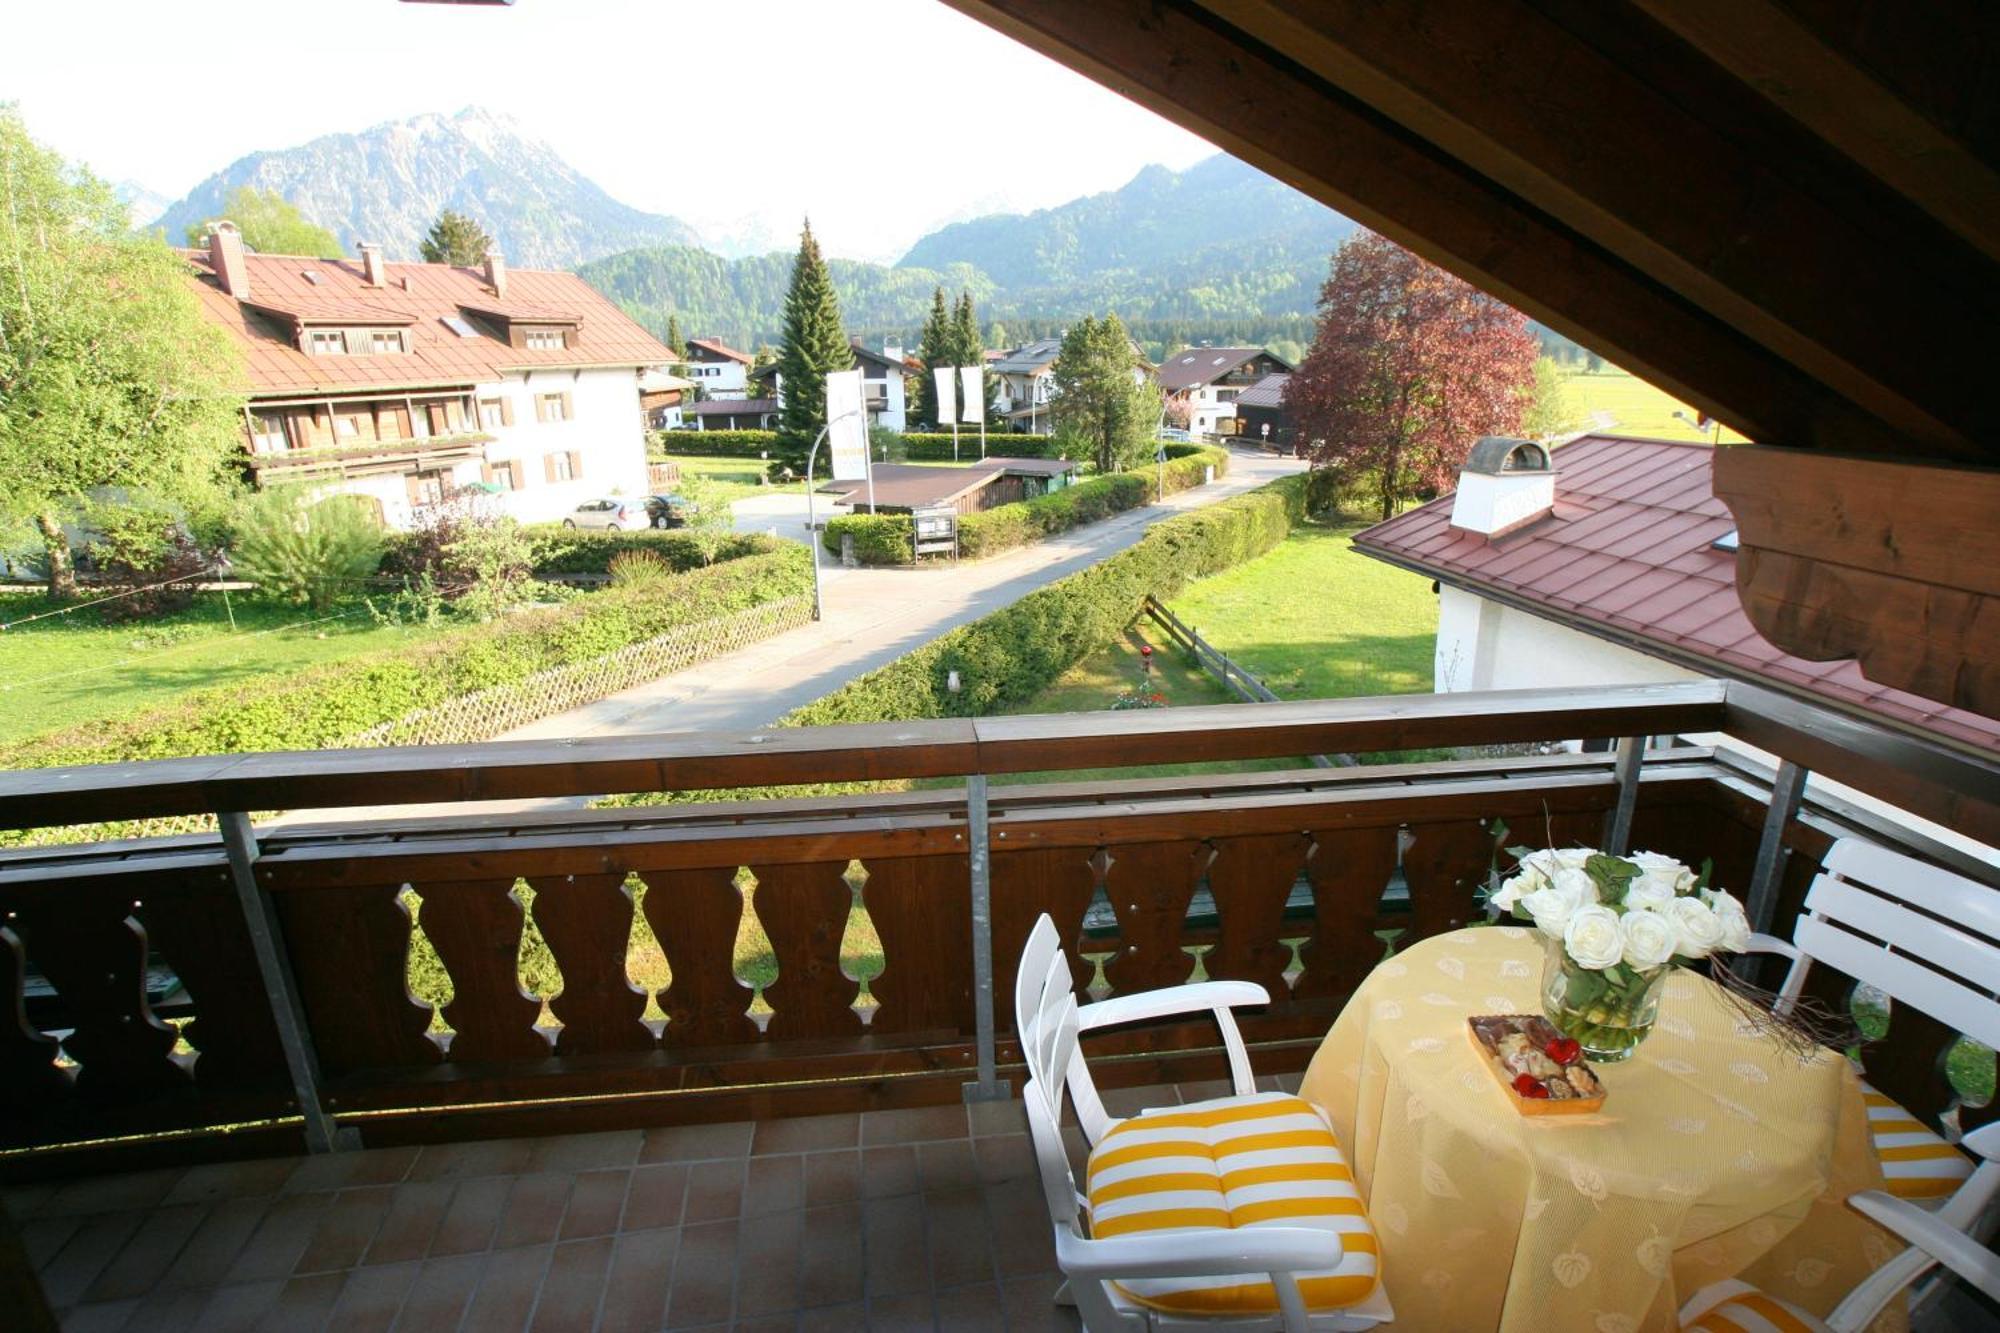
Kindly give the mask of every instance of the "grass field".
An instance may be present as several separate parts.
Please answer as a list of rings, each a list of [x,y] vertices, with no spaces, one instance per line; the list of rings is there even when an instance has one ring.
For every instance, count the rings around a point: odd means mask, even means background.
[[[1622,435],[1685,440],[1708,440],[1712,433],[1698,431],[1693,425],[1672,415],[1678,409],[1691,418],[1698,418],[1698,411],[1674,399],[1671,395],[1624,371],[1609,369],[1595,373],[1577,371],[1565,376],[1577,417],[1577,428]],[[1721,433],[1721,442],[1746,443],[1743,435],[1725,428]],[[1593,413],[1607,413],[1613,423],[1603,427],[1594,423]]]
[[[437,631],[379,626],[360,601],[340,606],[323,619],[302,608],[277,605],[235,593],[226,605],[222,594],[202,593],[188,610],[165,617],[111,625],[90,608],[28,622],[26,618],[55,608],[40,595],[0,594],[0,667],[0,742],[8,742],[96,720],[127,717],[200,688],[263,676],[421,641]]]
[[[714,486],[717,496],[726,503],[758,496],[786,493],[803,494],[804,481],[797,481],[787,486],[775,484],[759,485],[760,467],[758,461],[711,457],[670,456],[663,460],[679,465],[683,477],[699,476]],[[969,466],[977,459],[967,459],[957,463],[948,461],[927,463],[928,466]],[[822,455],[820,467],[827,465]]]

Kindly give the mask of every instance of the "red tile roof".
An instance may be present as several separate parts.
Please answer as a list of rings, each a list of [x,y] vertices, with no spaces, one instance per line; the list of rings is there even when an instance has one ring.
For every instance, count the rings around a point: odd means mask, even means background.
[[[944,505],[1005,475],[1018,475],[1049,477],[1076,471],[1078,465],[1071,461],[992,456],[965,467],[912,464],[877,463],[873,467],[875,503],[898,508]],[[840,495],[838,503],[859,507],[868,503],[867,481],[830,481],[818,489]]]
[[[1448,495],[1356,534],[1355,545],[1370,555],[1712,674],[1750,679],[1987,749],[2000,749],[2000,722],[1868,681],[1853,661],[1812,662],[1787,654],[1758,635],[1746,616],[1735,589],[1735,555],[1711,545],[1737,525],[1712,490],[1712,448],[1704,444],[1586,435],[1555,452],[1557,502],[1552,514],[1494,539],[1450,527],[1453,498]]]
[[[186,253],[205,314],[237,336],[251,393],[260,396],[381,391],[495,382],[511,371],[547,368],[644,366],[672,364],[672,352],[574,274],[513,268],[506,275],[508,298],[499,300],[477,270],[426,264],[387,264],[384,286],[367,285],[360,261],[250,254],[243,257],[250,283],[247,303],[223,293],[205,250]],[[299,351],[291,340],[290,321],[406,327],[411,350],[403,353],[314,356]],[[476,337],[462,337],[443,322],[467,311],[495,310],[527,323],[545,319],[579,324],[573,346],[556,349],[517,349],[473,321]]]
[[[1222,348],[1218,347],[1193,347],[1185,349],[1162,362],[1157,371],[1158,382],[1164,391],[1177,392],[1205,385],[1233,372],[1249,361],[1266,356],[1284,366],[1283,360],[1263,347]]]
[[[701,348],[724,358],[737,361],[747,365],[752,363],[754,359],[751,355],[734,348],[715,338],[689,338],[686,345],[690,348]]]

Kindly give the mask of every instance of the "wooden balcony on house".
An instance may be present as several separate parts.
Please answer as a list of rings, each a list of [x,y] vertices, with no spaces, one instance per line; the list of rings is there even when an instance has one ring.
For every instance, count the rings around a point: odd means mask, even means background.
[[[2000,763],[1752,688],[1708,682],[1589,691],[1508,692],[304,754],[254,754],[0,775],[0,829],[219,816],[222,832],[15,847],[0,854],[0,1174],[33,1219],[101,1189],[152,1221],[196,1180],[333,1196],[464,1176],[505,1176],[492,1208],[537,1173],[569,1172],[562,1196],[576,1209],[589,1171],[615,1171],[627,1216],[640,1171],[674,1162],[714,1177],[746,1245],[759,1144],[782,1156],[787,1209],[812,1206],[811,1171],[854,1173],[848,1156],[919,1140],[955,1146],[911,1150],[913,1213],[881,1224],[937,1236],[927,1209],[972,1208],[994,1247],[972,1295],[996,1308],[1007,1299],[999,1230],[1028,1227],[1045,1250],[1025,1147],[999,1098],[1018,1071],[1009,1016],[1013,963],[1036,916],[1048,911],[1091,966],[1078,983],[1112,993],[1180,983],[1194,971],[1262,981],[1278,999],[1243,1022],[1258,1072],[1276,1080],[1301,1070],[1343,1001],[1388,947],[1469,924],[1504,845],[1620,842],[1701,862],[1783,929],[1833,837],[1858,832],[1991,881],[1992,870],[1858,806],[1794,795],[1807,768],[1987,844],[2000,843]],[[1918,1112],[1974,1125],[1997,1108],[1960,1106],[1943,1068],[1954,1033],[1898,1011],[1894,1039],[1865,1049],[1871,1079]],[[1198,1084],[1224,1068],[1214,1033],[1197,1024],[1093,1037],[1092,1064],[1111,1086]],[[1566,740],[1609,739],[1611,751],[1306,768],[1304,756]],[[1065,770],[1289,757],[1297,769],[1108,781],[1044,780]],[[562,984],[546,1002],[521,987],[522,886]],[[732,789],[924,779],[919,789],[736,800]],[[843,940],[862,912],[881,944],[880,971],[864,984],[842,970]],[[672,977],[653,997],[628,976],[627,946],[643,922]],[[434,949],[451,996],[435,1013],[409,989],[412,947]],[[747,917],[768,941],[776,972],[748,985],[735,962]],[[1685,733],[1725,733],[1784,761],[1778,773],[1726,751],[1664,741]],[[650,791],[712,794],[679,805],[588,809],[570,798]],[[245,811],[347,812],[339,818],[252,827]],[[1024,1218],[1000,1218],[991,1190],[1019,1184]],[[235,1166],[358,1142],[367,1152]],[[937,1239],[922,1291],[945,1292]],[[1839,1004],[1843,979],[1822,968],[1814,985]],[[302,1249],[276,1278],[310,1276]],[[1014,1277],[1046,1276],[1032,1255]]]

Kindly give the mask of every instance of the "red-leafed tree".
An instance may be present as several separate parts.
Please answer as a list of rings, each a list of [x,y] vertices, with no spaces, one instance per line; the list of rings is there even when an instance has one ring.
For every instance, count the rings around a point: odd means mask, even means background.
[[[1361,232],[1336,251],[1320,300],[1315,341],[1287,386],[1284,401],[1300,439],[1308,442],[1314,470],[1325,470],[1340,492],[1373,494],[1385,519],[1407,499],[1449,488],[1473,443],[1483,435],[1517,433],[1532,398],[1538,345],[1525,316],[1380,236]]]

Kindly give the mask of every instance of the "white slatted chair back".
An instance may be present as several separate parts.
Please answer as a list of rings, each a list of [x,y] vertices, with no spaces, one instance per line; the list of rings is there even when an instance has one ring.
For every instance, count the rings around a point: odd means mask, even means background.
[[[1080,1199],[1060,1130],[1067,1069],[1078,1050],[1078,1007],[1071,989],[1067,959],[1059,951],[1042,961],[1039,984],[1032,982],[1025,957],[1016,995],[1032,992],[1034,998],[1017,1030],[1029,1077],[1022,1092],[1039,1169],[1053,1224],[1074,1234],[1083,1235],[1079,1222]]]
[[[1051,960],[1061,963],[1061,986],[1064,994],[1072,991],[1070,965],[1057,929],[1048,913],[1039,916],[1025,945],[1016,978],[1015,1011],[1017,1033],[1024,1033],[1044,999]],[[1077,1119],[1090,1143],[1096,1144],[1113,1122],[1104,1107],[1079,1048],[1059,1073],[1058,1083],[1066,1079]],[[1060,1103],[1056,1120],[1060,1123]]]
[[[1798,953],[1781,988],[1777,1009],[1787,1012],[1796,1002],[1814,962],[1823,962],[1989,1047],[2000,1044],[2000,892],[1970,879],[1858,839],[1841,839],[1835,843],[1810,887],[1792,941]]]

